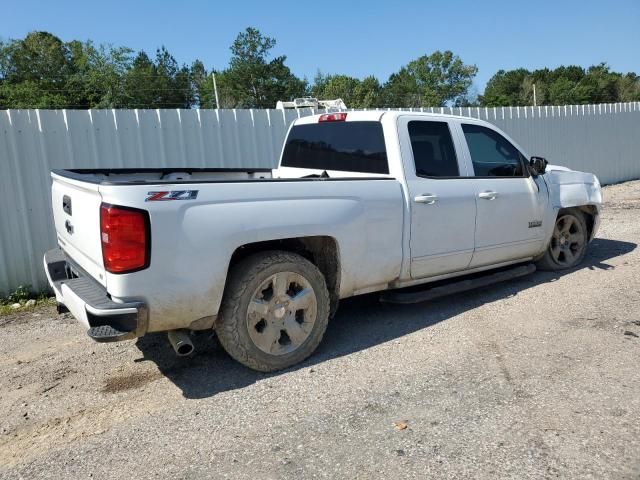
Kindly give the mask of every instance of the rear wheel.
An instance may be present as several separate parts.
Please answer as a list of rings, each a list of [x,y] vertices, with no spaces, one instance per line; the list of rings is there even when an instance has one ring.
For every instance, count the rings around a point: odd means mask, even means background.
[[[557,218],[552,236],[544,256],[537,263],[537,267],[542,270],[548,270],[552,271],[568,269],[578,265],[583,259],[586,253],[588,241],[588,234],[586,222],[583,213],[579,210],[571,210],[563,211]]]
[[[271,251],[255,254],[245,259],[235,266],[230,274],[219,316],[216,325],[216,330],[220,343],[233,358],[252,369],[267,372],[286,368],[300,362],[313,353],[321,341],[327,326],[329,313],[329,296],[324,278],[316,266],[300,255],[281,251]]]

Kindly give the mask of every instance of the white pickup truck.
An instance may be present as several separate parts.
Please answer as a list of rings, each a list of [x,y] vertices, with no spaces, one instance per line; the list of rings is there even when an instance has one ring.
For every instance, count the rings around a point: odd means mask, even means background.
[[[166,331],[178,355],[192,352],[189,331],[213,329],[231,357],[260,372],[282,369],[304,360],[317,348],[340,299],[364,293],[402,288],[509,266],[535,263],[540,268],[556,270],[574,267],[583,259],[588,244],[597,231],[602,200],[600,184],[594,175],[546,165],[545,159],[530,157],[515,142],[490,123],[470,118],[419,113],[366,111],[317,115],[297,119],[290,127],[278,170],[168,169],[60,170],[52,172],[53,213],[59,247],[45,254],[45,269],[62,311],[68,309],[97,341],[127,340],[152,332]]]

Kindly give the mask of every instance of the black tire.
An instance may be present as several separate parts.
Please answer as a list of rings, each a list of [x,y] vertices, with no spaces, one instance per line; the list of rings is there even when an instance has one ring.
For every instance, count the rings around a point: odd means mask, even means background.
[[[230,356],[247,367],[262,372],[272,372],[292,366],[304,360],[314,352],[323,338],[328,322],[330,307],[329,295],[324,277],[316,266],[298,254],[282,251],[266,251],[251,255],[234,266],[229,274],[225,292],[215,328],[220,343]],[[259,323],[278,320],[271,311],[280,310],[281,322],[284,308],[274,299],[268,313],[250,311],[250,301],[254,307],[256,290],[267,284],[272,286],[275,294],[276,283],[268,283],[277,278],[275,274],[290,275],[299,275],[305,282],[305,292],[311,286],[314,296],[314,321],[306,333],[307,337],[298,345],[290,341],[289,347],[294,349],[285,353],[271,354],[260,348],[252,337],[256,338],[257,332],[249,332],[249,324],[257,317],[269,315],[270,320],[260,319]],[[284,350],[282,339],[288,339],[287,330],[278,330],[281,326],[269,326],[270,332],[286,332],[275,342],[270,342],[273,347]],[[298,321],[297,311],[292,316]],[[290,310],[286,318],[291,321]],[[292,281],[291,289],[296,285]],[[305,319],[299,325],[304,325]],[[294,293],[291,300],[295,298]]]
[[[569,269],[574,267],[581,263],[586,253],[588,242],[588,232],[586,220],[583,212],[577,209],[561,210],[556,220],[553,233],[544,255],[536,263],[537,269],[548,271],[557,271]]]

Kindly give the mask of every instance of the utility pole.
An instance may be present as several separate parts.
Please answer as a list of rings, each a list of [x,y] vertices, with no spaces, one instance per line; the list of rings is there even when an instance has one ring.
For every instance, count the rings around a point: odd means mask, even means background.
[[[219,109],[220,107],[218,93],[216,81],[215,76],[215,74],[212,70],[211,76],[212,74],[213,85],[215,97],[216,104],[216,108]]]
[[[533,87],[533,100],[534,106],[537,106],[536,91],[536,87],[534,82]],[[214,81],[215,83],[215,80]]]

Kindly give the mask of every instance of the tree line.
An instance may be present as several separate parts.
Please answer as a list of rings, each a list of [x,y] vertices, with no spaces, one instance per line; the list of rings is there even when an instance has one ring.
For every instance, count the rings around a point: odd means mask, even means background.
[[[297,77],[286,64],[286,56],[272,56],[277,41],[250,27],[239,34],[231,46],[231,57],[227,68],[219,71],[208,70],[202,61],[196,60],[189,65],[178,63],[165,47],[159,48],[153,56],[127,48],[76,41],[65,42],[49,32],[31,32],[23,38],[0,42],[0,108],[216,108],[274,108],[277,101],[309,96],[325,99],[342,98],[349,108],[458,106],[500,106],[533,105],[534,99],[538,105],[556,105],[635,101],[640,100],[640,77],[634,73],[613,73],[605,63],[589,67],[565,66],[553,69],[498,71],[489,81],[482,95],[474,95],[472,85],[478,69],[450,51],[436,51],[408,62],[383,83],[373,76],[360,79],[345,75],[318,73],[312,81]],[[211,73],[215,73],[220,105],[216,104]]]

